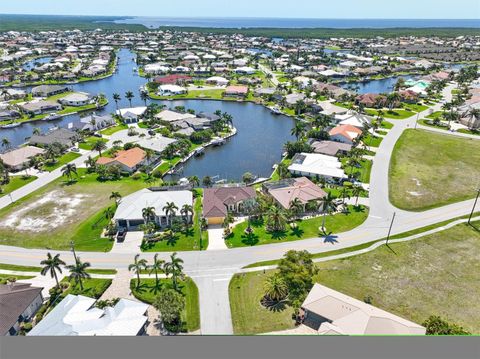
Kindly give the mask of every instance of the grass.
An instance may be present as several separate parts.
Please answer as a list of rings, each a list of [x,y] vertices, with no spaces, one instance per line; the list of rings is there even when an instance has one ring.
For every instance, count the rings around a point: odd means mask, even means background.
[[[443,111],[437,111],[435,112],[434,112],[426,116],[427,118],[431,119],[435,119],[441,117],[443,113]]]
[[[0,284],[6,284],[8,279],[15,278],[15,280],[21,280],[34,278],[35,277],[31,276],[13,275],[7,274],[0,274]]]
[[[149,244],[142,245],[142,250],[148,252],[175,251],[185,251],[206,249],[208,246],[208,238],[205,237],[201,237],[203,234],[200,227],[202,208],[202,197],[198,196],[195,200],[194,207],[194,212],[193,226],[190,227],[188,232],[184,231],[176,233],[174,240],[164,240]],[[201,249],[200,246],[200,241],[201,243]]]
[[[68,277],[66,277],[60,282],[65,282],[70,283],[70,287],[62,293],[61,297],[62,299],[69,294],[76,295],[81,295],[97,299],[101,297],[111,284],[113,280],[109,279],[92,278],[82,279],[83,291],[78,283],[77,285],[74,280],[70,281]]]
[[[480,294],[480,283],[476,274],[479,269],[478,255],[480,248],[480,231],[476,222],[476,228],[464,224],[408,242],[390,244],[358,256],[318,263],[319,274],[315,277],[315,281],[360,300],[368,296],[372,297],[375,306],[420,324],[431,315],[439,315],[462,326],[474,334],[480,334],[479,305],[476,299]],[[234,330],[236,334],[250,334],[293,328],[293,323],[291,319],[292,309],[287,306],[283,311],[275,312],[260,307],[259,300],[263,294],[263,282],[274,270],[255,272],[234,275],[230,285],[230,297]]]
[[[10,180],[8,184],[1,186],[2,192],[0,193],[0,197],[8,194],[39,178],[35,176],[17,175],[15,176],[10,176]]]
[[[43,267],[27,266],[18,265],[10,264],[0,263],[0,270],[22,271],[23,272],[40,272],[42,268]],[[87,273],[92,274],[115,274],[118,272],[114,269],[99,269],[91,268],[86,270]]]
[[[297,228],[293,229],[289,228],[285,231],[273,232],[266,232],[264,220],[252,221],[253,234],[246,235],[245,230],[247,227],[247,221],[243,222],[234,227],[231,235],[227,238],[226,245],[230,248],[259,245],[304,239],[317,237],[321,235],[318,228],[322,226],[323,216],[313,218],[295,221]],[[328,232],[337,233],[344,232],[352,229],[364,222],[368,215],[368,209],[363,206],[349,206],[349,213],[340,213],[326,217],[326,227]]]
[[[369,134],[363,138],[362,142],[366,145],[370,147],[379,147],[379,146],[383,139],[382,137],[373,136],[372,134]]]
[[[118,124],[118,125],[107,128],[100,131],[100,134],[109,136],[119,131],[123,130],[128,129],[128,125],[126,124]]]
[[[432,120],[425,119],[421,119],[417,121],[417,122],[422,125],[439,129],[443,130],[448,131],[448,127],[438,125],[434,125],[433,123],[426,122]],[[441,122],[441,123],[445,123],[446,124],[445,122]]]
[[[411,111],[416,112],[422,112],[428,109],[429,107],[425,105],[416,104],[412,104],[404,103],[403,105],[403,109],[404,108]]]
[[[409,129],[405,131],[396,143],[391,159],[389,189],[390,200],[396,207],[407,210],[420,211],[472,198],[475,194],[480,176],[480,142],[473,139],[465,139],[426,131]]]
[[[152,99],[164,100],[167,99],[173,100],[176,99],[190,99],[203,98],[210,99],[225,100],[236,99],[234,98],[223,98],[224,89],[210,89],[206,88],[201,90],[191,90],[186,94],[177,95],[171,96],[160,96],[151,91],[149,94]]]
[[[415,113],[411,111],[399,109],[395,109],[391,110],[383,110],[383,115],[381,115],[385,118],[394,119],[405,119],[410,117],[414,115]],[[369,108],[365,110],[366,113],[371,116],[378,116],[378,110]]]
[[[78,147],[81,149],[90,151],[92,150],[94,145],[97,141],[101,141],[105,143],[108,141],[105,139],[94,136],[90,136],[90,137],[84,139],[84,142],[80,142]]]
[[[373,163],[371,160],[363,159],[358,163],[360,163],[360,167],[353,167],[352,171],[352,167],[347,165],[348,159],[344,157],[341,161],[344,168],[345,172],[349,174],[349,176],[352,172],[353,174],[358,173],[357,177],[356,177],[360,182],[365,183],[369,183],[370,181],[371,168]]]
[[[116,191],[125,196],[135,191],[148,186],[142,179],[135,180],[129,176],[116,181],[101,182],[96,179],[97,174],[87,174],[85,169],[78,169],[79,176],[76,182],[66,183],[64,179],[60,178],[10,205],[0,210],[0,244],[18,246],[30,248],[43,248],[65,250],[70,249],[70,241],[74,241],[77,250],[88,251],[109,251],[114,243],[109,239],[99,236],[106,222],[104,211],[108,206],[112,206],[112,202],[109,198],[111,192]],[[28,219],[34,221],[40,219],[46,220],[45,226],[33,229],[20,229],[17,224],[13,227],[4,226],[4,221],[13,215],[17,216],[16,221]],[[76,197],[79,202],[74,208],[74,213],[64,216],[63,221],[50,228],[46,224],[50,221],[56,220],[58,211],[69,211],[66,203],[57,203],[61,199],[68,199]],[[55,201],[39,202],[49,196],[55,199]]]
[[[113,269],[98,269],[92,268],[94,269],[87,269],[86,272],[90,274],[98,274],[113,275],[117,274],[117,270]]]
[[[52,171],[58,168],[59,168],[81,156],[81,154],[73,152],[68,152],[58,157],[55,163],[48,163],[43,166],[43,170],[51,172]]]
[[[459,129],[458,131],[457,129],[457,132],[467,134],[480,136],[480,129],[478,130],[463,129]]]
[[[182,293],[185,297],[185,309],[182,315],[182,319],[186,331],[191,332],[200,329],[200,319],[199,298],[198,289],[192,279],[186,278],[185,280],[180,282],[179,286]],[[151,304],[153,303],[158,292],[163,287],[172,288],[171,279],[160,279],[160,288],[155,288],[156,286],[155,278],[151,279],[141,279],[139,288],[136,285],[136,279],[132,279],[130,283],[130,288],[133,295],[138,299],[146,303]]]
[[[388,129],[389,129],[393,128],[393,124],[387,121],[382,121],[381,126],[381,128]]]

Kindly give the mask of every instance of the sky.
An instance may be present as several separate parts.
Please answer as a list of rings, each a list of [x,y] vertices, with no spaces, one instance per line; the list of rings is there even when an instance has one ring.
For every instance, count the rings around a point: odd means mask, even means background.
[[[339,0],[335,1],[327,0],[246,0],[235,1],[229,0],[183,0],[179,1],[163,0],[25,0],[18,1],[7,0],[0,0],[0,13],[7,14],[48,14],[71,15],[101,15],[171,17],[257,17],[298,18],[357,18],[420,19],[478,19],[480,15],[480,0]]]

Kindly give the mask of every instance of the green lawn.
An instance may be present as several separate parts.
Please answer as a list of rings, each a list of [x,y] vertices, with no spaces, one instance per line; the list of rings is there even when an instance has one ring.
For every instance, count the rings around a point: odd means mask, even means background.
[[[10,176],[10,181],[8,184],[1,186],[2,192],[1,190],[0,197],[6,195],[31,182],[38,178],[35,176],[15,175],[17,176]]]
[[[411,104],[405,103],[404,105],[403,103],[403,108],[407,109],[414,112],[422,112],[428,109],[428,106],[424,105],[416,104]]]
[[[390,177],[389,186],[390,200],[396,207],[407,210],[420,211],[468,199],[475,196],[480,176],[480,142],[473,139],[465,139],[422,130],[415,130],[411,129],[405,131],[395,145],[390,165]]]
[[[51,164],[46,164],[43,166],[43,170],[51,172],[52,171],[58,168],[59,168],[81,156],[81,154],[73,152],[68,152],[58,157],[60,158],[57,158],[56,162]]]
[[[95,136],[91,136],[84,139],[84,142],[80,142],[79,144],[79,148],[85,150],[91,151],[94,145],[97,141],[101,141],[105,143],[107,142],[107,140],[103,138],[100,138]]]
[[[342,158],[341,161],[344,168],[346,174],[351,175],[353,172],[353,174],[358,173],[358,180],[362,182],[363,183],[369,183],[370,179],[371,169],[373,162],[370,160],[364,159],[360,161],[360,167],[353,167],[352,171],[352,167],[347,165],[348,160],[346,158]]]
[[[206,249],[208,246],[208,237],[203,234],[200,229],[200,223],[202,211],[202,197],[200,196],[195,199],[194,208],[194,222],[192,227],[190,227],[188,232],[184,231],[176,234],[174,240],[164,240],[149,244],[145,244],[142,246],[142,250],[148,252],[175,251],[185,251]]]
[[[382,142],[383,138],[381,137],[374,136],[370,134],[369,134],[363,138],[362,142],[366,145],[370,147],[379,147],[381,142]]]
[[[118,125],[107,128],[100,131],[101,134],[104,135],[111,135],[116,132],[123,130],[128,129],[128,125],[124,124],[118,124]]]
[[[187,278],[183,281],[181,281],[179,285],[182,293],[185,297],[185,310],[182,314],[182,319],[184,323],[184,326],[188,332],[192,332],[200,328],[200,319],[199,298],[198,289],[192,279]],[[156,288],[156,284],[155,279],[141,279],[139,288],[136,285],[136,279],[132,279],[130,283],[130,288],[134,296],[138,299],[146,303],[151,304],[153,303],[157,294],[161,287],[172,288],[171,279],[160,279],[160,288]]]
[[[480,130],[474,130],[464,129],[461,129],[457,130],[457,132],[467,134],[480,136]]]
[[[387,121],[382,121],[381,126],[381,128],[388,129],[389,129],[393,128],[393,124]]]
[[[247,236],[244,232],[247,227],[247,222],[243,222],[234,227],[231,234],[226,241],[227,246],[230,248],[259,245],[311,238],[320,236],[319,229],[322,225],[323,215],[315,218],[303,220],[297,220],[297,229],[292,229],[288,228],[285,232],[275,232],[271,233],[266,231],[264,221],[254,221],[252,224],[253,234]],[[364,222],[368,215],[368,208],[361,206],[357,207],[349,206],[350,213],[342,213],[326,216],[326,227],[328,232],[339,233],[347,231],[352,229]]]
[[[434,112],[426,116],[427,118],[431,119],[435,119],[442,116],[443,112],[444,111],[437,111],[435,112]]]
[[[62,177],[10,205],[0,211],[0,244],[19,246],[30,248],[45,248],[65,250],[70,249],[70,240],[74,241],[77,250],[92,251],[106,251],[112,248],[113,242],[106,238],[99,237],[106,222],[104,211],[108,206],[113,206],[113,202],[109,198],[111,192],[116,191],[125,196],[135,191],[148,186],[143,179],[135,180],[129,177],[116,181],[99,182],[96,174],[86,174],[86,169],[79,169],[77,182],[67,184]]]
[[[385,109],[382,116],[385,118],[394,119],[405,119],[415,115],[415,113],[407,110],[399,109],[387,110]],[[369,108],[364,111],[369,115],[372,116],[377,116],[378,114],[378,110]]]
[[[89,297],[98,299],[107,289],[112,283],[112,279],[108,279],[94,278],[84,279],[82,283],[83,285],[83,291],[78,283],[78,286],[74,281],[70,281],[68,277],[66,277],[60,282],[65,282],[70,283],[70,287],[62,293],[61,297],[64,298],[69,294],[76,295],[81,295]]]
[[[368,296],[372,297],[373,305],[420,324],[431,315],[439,315],[462,326],[474,334],[480,334],[480,306],[477,299],[480,295],[480,282],[477,275],[480,269],[478,254],[480,250],[480,223],[476,222],[476,229],[464,224],[458,225],[450,229],[412,241],[381,246],[373,251],[353,257],[318,263],[319,273],[315,279],[319,283],[361,300]],[[282,311],[270,311],[261,307],[259,301],[263,294],[263,282],[274,270],[264,272],[254,272],[235,275],[230,284],[230,301],[235,334],[245,334],[267,332],[292,328],[294,323],[291,319],[292,309],[288,306]]]
[[[31,276],[13,275],[7,274],[0,274],[0,284],[6,284],[8,279],[14,278],[17,280],[21,280],[34,278],[35,277]]]
[[[223,95],[224,91],[223,89],[210,89],[209,90],[207,86],[205,89],[188,91],[188,93],[186,94],[171,96],[160,96],[152,92],[148,93],[152,99],[160,99],[158,100],[167,99],[172,99],[170,100],[179,99],[186,99],[184,98],[193,99],[199,98],[214,99],[220,100],[224,99],[222,95]],[[230,98],[224,98],[227,100]]]

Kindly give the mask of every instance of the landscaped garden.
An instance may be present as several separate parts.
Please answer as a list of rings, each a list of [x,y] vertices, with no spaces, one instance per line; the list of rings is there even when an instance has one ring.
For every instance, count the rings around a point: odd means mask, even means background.
[[[15,176],[10,176],[9,179],[9,183],[1,186],[0,197],[8,194],[33,181],[38,178],[36,176],[24,175],[17,175]]]
[[[79,153],[71,152],[66,152],[54,160],[56,161],[48,162],[48,161],[44,164],[43,169],[44,171],[48,171],[50,172],[56,169],[61,167],[70,162],[81,156]]]
[[[456,323],[474,335],[480,333],[479,305],[476,298],[480,296],[480,285],[476,273],[480,270],[477,257],[480,247],[480,223],[476,222],[471,226],[464,224],[458,225],[450,229],[407,242],[384,245],[368,253],[347,258],[317,263],[318,273],[312,277],[314,281],[358,299],[368,301],[380,308],[420,324],[433,315],[437,315],[450,322]],[[277,307],[267,308],[262,305],[261,301],[265,294],[265,280],[278,270],[235,274],[230,284],[230,300],[234,330],[235,334],[253,334],[294,328],[295,323],[292,317],[294,310],[287,299]]]
[[[467,139],[421,130],[412,130],[404,132],[396,144],[391,158],[389,189],[390,200],[396,207],[407,210],[420,211],[468,199],[475,196],[480,176],[480,141],[472,139]]]

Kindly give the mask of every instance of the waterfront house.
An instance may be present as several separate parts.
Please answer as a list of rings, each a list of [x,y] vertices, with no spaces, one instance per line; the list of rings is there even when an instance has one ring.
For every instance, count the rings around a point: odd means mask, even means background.
[[[306,176],[312,178],[323,178],[329,181],[334,181],[348,178],[347,177],[342,168],[342,164],[336,157],[313,153],[298,153],[293,157],[291,165],[287,168],[292,175],[301,176]]]
[[[45,151],[41,148],[33,146],[25,146],[17,149],[12,150],[3,154],[0,154],[0,158],[3,162],[6,167],[11,171],[18,171],[23,169],[28,166],[31,159],[36,156],[43,154]]]
[[[80,295],[76,295],[68,294],[65,298],[52,309],[27,335],[30,336],[136,336],[145,334],[148,323],[147,310],[150,305],[136,301],[122,298],[113,307],[109,306],[102,309],[95,306],[96,299]]]
[[[206,84],[208,84],[218,86],[224,86],[228,85],[229,81],[226,78],[218,76],[212,76],[214,77],[210,77],[205,80]]]
[[[146,154],[144,150],[138,147],[134,147],[128,150],[117,151],[115,158],[105,157],[99,157],[96,162],[97,164],[102,165],[110,166],[115,165],[120,166],[121,170],[130,173],[136,171],[139,167],[145,163],[145,158]]]
[[[171,75],[155,77],[154,82],[159,84],[162,85],[184,85],[191,82],[192,78],[191,77],[187,75],[177,74],[169,74]]]
[[[144,106],[142,107],[125,108],[117,110],[116,109],[116,114],[120,116],[125,123],[135,123],[139,121],[139,120],[144,114],[147,109],[148,108]]]
[[[56,143],[58,143],[66,147],[71,147],[74,143],[78,141],[78,135],[74,132],[70,130],[64,128],[60,128],[49,132],[45,134],[37,135],[33,135],[27,143],[34,145],[47,146]]]
[[[4,285],[0,285],[0,336],[10,336],[17,335],[21,327],[21,322],[29,322],[34,316],[43,303],[42,288],[40,287],[32,287],[31,284],[25,283],[11,283]]]
[[[99,116],[94,114],[81,118],[80,121],[81,125],[80,130],[84,131],[93,132],[97,131],[116,124],[115,120],[110,114]]]
[[[28,114],[33,116],[61,110],[62,106],[58,103],[53,101],[32,101],[28,102],[18,105],[18,106],[22,111]]]
[[[362,131],[358,128],[349,124],[344,125],[339,125],[333,128],[329,132],[330,138],[335,141],[346,143],[351,145],[355,142],[353,141],[362,134]]]
[[[58,100],[62,105],[76,107],[83,106],[94,103],[95,102],[95,98],[91,94],[84,92],[73,92]]]
[[[305,212],[307,203],[318,202],[328,194],[306,177],[300,177],[298,178],[290,178],[273,182],[265,182],[263,185],[264,190],[275,199],[275,201],[285,209],[290,209],[292,201],[299,200],[303,206],[303,212]]]
[[[335,120],[337,121],[339,125],[349,125],[359,128],[357,129],[361,129],[369,125],[372,121],[370,117],[356,112],[349,111],[345,114],[335,116]]]
[[[156,119],[167,122],[172,123],[172,124],[179,121],[196,117],[194,114],[188,113],[183,113],[170,110],[163,110],[154,116]]]
[[[313,149],[314,153],[322,154],[330,156],[334,156],[345,155],[352,149],[352,145],[340,142],[324,140],[325,141],[317,141],[315,140],[310,144]]]
[[[179,209],[174,216],[180,216],[179,210],[185,205],[193,205],[193,196],[191,191],[184,190],[176,191],[163,190],[159,191],[155,191],[145,188],[122,198],[113,218],[118,228],[124,228],[132,231],[139,230],[139,225],[146,223],[142,213],[144,208],[153,207],[155,213],[151,220],[155,222],[157,226],[164,228],[170,224],[170,213],[166,213],[164,209],[167,203],[174,203]],[[189,220],[193,219],[189,213]]]
[[[248,86],[227,86],[225,90],[223,95],[225,96],[234,97],[246,97],[248,94]]]
[[[175,95],[186,94],[187,92],[187,88],[176,85],[166,84],[167,85],[163,85],[159,86],[158,91],[158,95],[163,96],[170,96]]]
[[[423,335],[427,332],[424,327],[393,314],[329,288],[320,284],[316,283],[311,290],[301,306],[300,315],[305,326],[312,328],[314,333],[324,335]]]
[[[31,91],[32,95],[36,97],[47,97],[70,91],[70,90],[67,86],[63,85],[42,85],[34,87],[33,87]]]
[[[221,224],[228,212],[236,214],[243,213],[243,202],[248,199],[257,197],[256,196],[255,188],[244,186],[229,186],[225,187],[209,188],[204,189],[203,204],[203,217],[207,219],[208,224]]]

